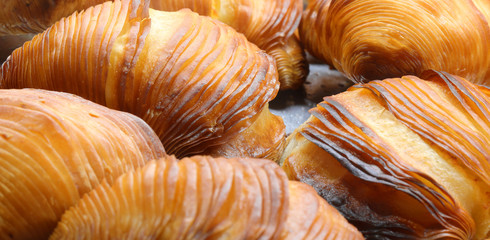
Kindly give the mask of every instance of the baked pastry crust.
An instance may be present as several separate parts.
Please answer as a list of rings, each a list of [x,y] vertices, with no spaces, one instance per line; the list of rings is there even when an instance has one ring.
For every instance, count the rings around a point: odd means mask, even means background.
[[[46,239],[52,232],[65,210],[76,204],[81,197],[102,182],[113,183],[117,177],[126,172],[142,166],[148,160],[166,156],[162,145],[157,136],[145,122],[133,115],[109,109],[70,94],[30,89],[22,90],[0,90],[0,239]]]
[[[151,0],[151,8],[168,11],[176,11],[184,8],[188,8],[202,15],[206,15],[224,22],[244,34],[252,42],[272,55],[276,62],[282,89],[296,89],[300,87],[308,74],[308,65],[305,59],[305,54],[297,35],[293,34],[300,22],[304,3],[300,0],[270,0],[266,1],[256,0],[224,0],[220,1],[214,0],[203,1],[199,0]],[[62,18],[70,15],[76,11],[80,11],[98,4],[102,4],[106,0],[58,0],[54,1],[46,0],[5,0],[4,4],[0,10],[0,35],[35,33],[40,33]]]
[[[153,128],[163,143],[167,152],[181,157],[196,154],[208,154],[207,149],[217,150],[220,146],[236,141],[251,126],[275,132],[266,132],[249,129],[247,138],[255,139],[255,147],[242,144],[242,148],[233,148],[234,152],[220,153],[230,156],[266,157],[278,155],[282,150],[285,132],[282,118],[259,113],[267,111],[267,103],[274,98],[279,88],[274,60],[230,27],[216,20],[185,10],[174,12],[165,12],[148,9],[149,1],[125,0],[103,3],[61,20],[14,52],[1,67],[0,88],[17,88],[32,87],[73,93],[111,108],[132,113],[142,118]],[[259,141],[266,136],[272,136],[273,141]],[[257,115],[265,116],[269,121],[261,121]]]
[[[308,74],[308,64],[305,58],[305,53],[297,35],[295,32],[300,22],[303,10],[303,1],[299,0],[269,0],[265,1],[261,0],[151,0],[150,7],[158,10],[173,11],[188,8],[202,15],[208,16],[221,21],[232,27],[246,36],[248,40],[267,52],[275,59],[279,76],[280,86],[282,90],[287,89],[297,89],[301,87]]]
[[[120,177],[113,185],[103,184],[83,198],[77,206],[66,212],[50,239],[363,239],[362,235],[308,185],[294,181],[289,181],[279,166],[271,161],[258,159],[236,159],[214,158],[203,156],[194,156],[177,161],[173,156],[150,162],[143,168]]]
[[[490,196],[488,192],[490,184],[490,147],[490,98],[480,89],[487,89],[472,84],[464,79],[443,72],[429,71],[420,79],[414,76],[376,81],[352,87],[346,92],[330,97],[313,109],[311,118],[289,137],[285,153],[281,161],[289,177],[312,185],[327,201],[333,205],[368,238],[432,238],[479,239],[488,238],[490,233]]]
[[[420,76],[424,70],[434,70],[443,71],[460,76],[474,83],[490,86],[490,6],[490,2],[486,0],[459,0],[445,1],[423,0],[360,0],[356,1],[334,0],[312,0],[305,11],[300,27],[301,38],[308,51],[344,73],[355,82],[359,82],[411,75]]]

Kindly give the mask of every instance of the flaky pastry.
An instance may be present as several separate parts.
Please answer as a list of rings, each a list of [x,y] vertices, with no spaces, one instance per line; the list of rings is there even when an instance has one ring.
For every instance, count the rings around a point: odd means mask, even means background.
[[[142,118],[153,128],[163,143],[167,152],[179,156],[218,153],[224,156],[241,156],[262,157],[274,159],[283,148],[284,136],[284,125],[281,118],[271,114],[268,108],[268,102],[275,97],[279,88],[274,60],[230,27],[216,20],[185,10],[174,12],[163,12],[149,9],[149,1],[123,0],[97,5],[63,19],[16,50],[2,66],[0,77],[0,88],[17,88],[32,87],[73,93],[111,108],[132,113]],[[240,139],[246,139],[248,144],[242,144]]]
[[[194,156],[178,161],[173,157],[152,161],[140,169],[122,176],[112,185],[105,183],[87,195],[74,207],[65,213],[50,239],[240,239],[363,239],[362,235],[308,185],[294,181],[289,181],[279,166],[271,161],[258,159],[236,159],[214,158],[202,156]]]
[[[481,239],[490,237],[490,96],[481,89],[486,89],[473,84],[462,78],[442,72],[428,71],[419,78],[412,76],[375,81],[362,85],[355,85],[346,92],[328,97],[311,111],[312,116],[288,138],[288,145],[281,161],[289,177],[312,185],[327,201],[333,205],[368,238],[375,239],[385,238],[394,239],[422,238],[433,239]]]
[[[299,0],[269,0],[265,1],[261,0],[152,0],[149,7],[160,10],[173,11],[188,8],[199,13],[219,20],[231,26],[239,32],[244,34],[248,40],[255,44],[260,48],[265,50],[269,54],[276,60],[279,77],[281,84],[281,89],[299,88],[304,81],[308,73],[308,67],[302,45],[300,43],[298,37],[294,33],[300,22],[303,9],[303,1]]]
[[[161,143],[153,131],[145,122],[133,115],[109,109],[70,94],[52,92],[41,90],[27,89],[23,90],[0,90],[0,239],[46,239],[52,232],[65,210],[77,203],[81,196],[100,184],[104,178],[106,183],[113,183],[116,178],[126,172],[143,166],[146,161],[165,156],[165,152]]]
[[[477,84],[490,85],[490,0],[452,0],[448,1],[430,0],[311,0],[304,14],[300,29],[301,37],[306,49],[315,56],[322,59],[357,82],[411,75],[419,76],[423,71],[433,69],[457,75]]]

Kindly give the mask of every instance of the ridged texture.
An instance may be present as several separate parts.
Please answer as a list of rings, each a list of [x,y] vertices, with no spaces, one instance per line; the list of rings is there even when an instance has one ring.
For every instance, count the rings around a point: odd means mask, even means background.
[[[87,195],[73,208],[66,212],[50,239],[324,239],[338,237],[345,239],[362,239],[362,235],[354,228],[333,208],[317,195],[311,187],[299,182],[290,182],[278,165],[270,161],[257,159],[230,159],[196,156],[178,161],[173,157],[152,161],[139,170],[122,176],[111,186],[105,183]]]
[[[266,111],[267,103],[277,95],[279,85],[273,59],[248,41],[245,37],[224,24],[206,17],[201,17],[188,10],[176,12],[162,12],[148,9],[149,1],[123,1],[107,2],[61,20],[14,52],[2,67],[0,88],[17,88],[30,87],[69,92],[115,109],[130,112],[142,118],[153,128],[162,141],[168,153],[184,156],[200,153],[207,154],[205,149],[235,141],[239,134],[254,124],[260,112]],[[223,153],[228,156],[242,156],[265,157],[255,152],[280,152],[284,136],[284,124],[279,117],[273,116],[267,121],[262,121],[265,129],[276,129],[274,133],[249,130],[249,142],[255,142],[254,146],[243,146],[239,151]],[[258,140],[271,135],[274,139],[270,145],[264,145]]]
[[[300,28],[301,37],[307,50],[317,57],[334,66],[354,81],[359,82],[408,75],[420,76],[423,71],[430,69],[448,72],[463,77],[472,82],[479,84],[490,85],[490,8],[489,0],[456,0],[446,1],[424,0],[360,0],[356,1],[338,0],[312,0],[305,11]]]
[[[104,2],[104,0],[33,0],[2,0],[2,8],[0,8],[0,35],[22,34],[29,33],[38,33],[43,31],[63,17],[70,16],[74,11],[82,10],[91,6]]]
[[[123,173],[142,166],[148,160],[165,156],[165,152],[159,140],[149,126],[140,119],[130,114],[109,109],[70,94],[36,90],[0,90],[0,239],[46,239],[52,232],[64,211],[77,203],[81,196],[97,186],[102,180],[111,183]]]
[[[385,238],[396,239],[418,238],[481,239],[490,237],[490,147],[490,98],[476,86],[461,78],[443,72],[429,71],[422,74],[422,79],[413,76],[375,81],[362,85],[356,85],[344,93],[329,97],[312,110],[312,117],[290,136],[282,161],[284,168],[291,179],[297,179],[312,185],[327,201],[333,205],[368,238],[375,239]]]
[[[299,24],[303,8],[301,0],[250,1],[246,0],[238,1],[234,0],[214,1],[216,0],[200,1],[194,0],[188,1],[152,0],[152,8],[160,10],[175,11],[184,8],[189,8],[198,13],[218,19],[231,25],[244,34],[253,42],[273,56],[276,60],[282,89],[296,89],[300,87],[308,74],[308,66],[303,48],[297,37],[293,35]],[[62,18],[70,15],[74,12],[105,2],[105,0],[59,0],[55,1],[41,0],[6,0],[5,4],[0,10],[0,35],[31,33],[40,33]]]
[[[208,16],[226,23],[245,35],[247,39],[272,56],[276,61],[279,74],[279,79],[281,83],[281,89],[296,89],[301,87],[308,74],[308,67],[303,48],[294,33],[300,22],[303,9],[303,2],[299,0],[210,0],[152,0],[150,6],[155,9],[161,10],[172,11],[188,8],[202,15]]]

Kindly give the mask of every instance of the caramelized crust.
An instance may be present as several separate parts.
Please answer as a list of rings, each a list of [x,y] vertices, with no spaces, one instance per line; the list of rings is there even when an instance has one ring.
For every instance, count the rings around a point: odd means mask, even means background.
[[[69,94],[37,90],[0,90],[0,239],[46,239],[54,228],[65,210],[74,205],[86,193],[97,186],[104,178],[107,183],[113,183],[118,176],[128,171],[142,166],[147,160],[165,156],[163,146],[149,126],[140,119],[130,114],[109,109]]]
[[[314,55],[332,65],[356,82],[364,82],[372,80],[409,75],[419,76],[425,70],[431,69],[448,72],[465,78],[477,84],[490,85],[490,18],[490,3],[486,0],[459,0],[445,1],[423,0],[361,0],[357,1],[335,0],[312,0],[304,14],[300,29],[301,37],[307,50]]]
[[[296,89],[300,87],[308,74],[308,67],[303,49],[294,33],[300,22],[303,9],[303,2],[299,0],[210,0],[205,1],[199,0],[152,0],[150,6],[155,9],[161,10],[172,11],[188,8],[202,15],[208,16],[221,21],[231,26],[239,32],[244,34],[248,40],[255,44],[260,48],[264,50],[276,60],[277,67],[281,84],[281,89]]]
[[[280,167],[271,161],[255,159],[230,159],[196,156],[189,158],[185,158],[178,162],[173,156],[150,162],[141,169],[122,176],[112,185],[105,183],[84,197],[77,206],[67,211],[50,239],[327,239],[341,236],[345,239],[362,239],[362,235],[333,208],[317,195],[312,188],[302,183],[289,181]]]
[[[400,79],[389,79],[352,87],[347,92],[327,98],[311,111],[312,117],[288,138],[288,144],[281,160],[289,177],[311,184],[327,201],[333,205],[368,238],[429,238],[482,239],[490,236],[490,197],[489,193],[490,153],[488,146],[490,134],[490,99],[474,85],[463,79],[446,73],[431,71],[423,74],[423,80],[413,76],[407,76]]]
[[[214,152],[221,145],[232,141],[253,124],[254,117],[266,108],[266,104],[277,95],[279,85],[273,59],[248,41],[245,37],[222,23],[186,10],[175,12],[165,12],[149,10],[149,1],[125,1],[105,2],[62,20],[15,51],[2,67],[0,87],[5,88],[33,87],[74,93],[88,99],[115,109],[126,111],[141,117],[154,129],[169,153],[184,156],[200,153],[208,154],[207,149],[212,147]],[[225,153],[229,156],[240,156],[263,157],[261,153],[275,151],[267,148],[281,146],[284,139],[284,130],[267,133],[275,140],[273,144],[256,146],[264,149],[257,153],[244,150],[234,153]],[[263,123],[265,129],[282,129],[282,121],[276,120]]]

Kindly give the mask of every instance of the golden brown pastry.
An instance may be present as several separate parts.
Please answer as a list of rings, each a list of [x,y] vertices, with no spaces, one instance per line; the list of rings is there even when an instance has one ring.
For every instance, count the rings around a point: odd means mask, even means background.
[[[356,82],[365,82],[371,80],[408,75],[419,75],[425,70],[431,69],[445,71],[465,78],[477,84],[490,85],[490,0],[454,0],[448,1],[426,0],[359,0],[355,1],[337,0],[311,0],[304,14],[300,28],[301,37],[306,49],[314,55],[332,65]]]
[[[60,21],[13,53],[3,65],[0,75],[0,88],[19,88],[28,87],[70,92],[114,109],[130,112],[142,118],[153,128],[163,143],[167,152],[179,156],[187,156],[199,153],[204,154],[218,153],[224,156],[249,156],[275,159],[283,148],[284,136],[284,125],[281,118],[271,114],[268,109],[268,102],[275,97],[279,88],[276,69],[272,58],[252,44],[230,27],[216,20],[185,10],[174,12],[155,11],[148,8],[149,1],[123,0],[95,6]]]
[[[43,31],[57,21],[64,17],[68,16],[77,10],[81,10],[100,3],[104,2],[105,0],[34,0],[3,0],[0,10],[0,35],[22,34],[29,33],[38,33]]]
[[[308,74],[308,67],[303,48],[298,38],[294,33],[298,26],[301,19],[303,8],[303,2],[299,0],[187,0],[151,0],[150,7],[158,10],[173,11],[188,8],[202,15],[208,16],[221,21],[231,26],[239,32],[244,34],[248,40],[255,44],[260,48],[265,50],[269,54],[276,60],[281,85],[281,89],[296,89],[300,87]]]
[[[116,178],[127,171],[143,166],[147,160],[165,156],[165,152],[161,143],[153,131],[145,122],[133,115],[109,109],[70,94],[28,89],[23,90],[0,90],[0,239],[46,239],[52,232],[65,210],[74,205],[86,193],[98,185],[104,178],[107,183],[113,183]]]
[[[282,162],[289,177],[310,184],[330,203],[335,207],[369,239],[409,239],[413,238],[442,239],[481,239],[490,237],[490,97],[482,92],[479,87],[461,78],[442,72],[430,71],[423,74],[421,79],[411,76],[376,81],[352,87],[346,92],[327,98],[311,111],[312,117],[290,136]]]
[[[258,159],[230,159],[199,156],[185,158],[178,162],[174,157],[170,157],[150,162],[141,169],[121,176],[113,185],[104,183],[88,194],[74,207],[65,213],[50,239],[296,239],[363,239],[362,235],[308,185],[294,181],[289,181],[279,166],[271,161]]]
[[[221,1],[175,0],[152,0],[151,7],[158,10],[175,11],[184,8],[188,8],[203,15],[207,15],[231,25],[240,32],[245,34],[250,41],[256,44],[273,56],[277,63],[281,85],[281,89],[299,88],[308,74],[308,66],[305,60],[304,52],[298,37],[293,34],[299,24],[303,9],[302,0],[276,0],[262,1],[256,0],[248,1],[225,0]],[[104,2],[106,0],[59,0],[55,1],[41,0],[7,0],[0,10],[0,35],[31,33],[40,33],[62,18],[68,16],[73,13]]]

